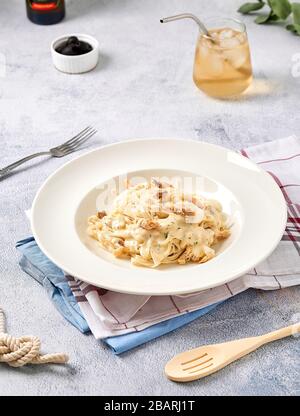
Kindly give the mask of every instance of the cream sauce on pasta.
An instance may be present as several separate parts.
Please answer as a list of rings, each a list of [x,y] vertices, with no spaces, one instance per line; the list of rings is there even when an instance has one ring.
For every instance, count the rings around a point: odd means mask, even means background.
[[[219,202],[206,199],[195,194],[191,195],[184,194],[169,184],[155,181],[130,187],[115,198],[113,205],[109,212],[104,212],[91,216],[88,220],[88,234],[98,241],[103,248],[111,252],[117,257],[130,258],[133,265],[152,267],[170,263],[184,264],[188,262],[204,263],[215,256],[215,251],[213,247],[217,242],[229,236],[230,232],[226,224],[226,217]]]

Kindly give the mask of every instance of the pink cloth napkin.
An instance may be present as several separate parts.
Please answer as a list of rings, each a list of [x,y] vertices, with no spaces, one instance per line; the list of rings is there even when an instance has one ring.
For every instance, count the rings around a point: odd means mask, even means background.
[[[300,139],[294,136],[258,145],[240,151],[244,156],[250,158],[268,172],[274,179],[280,188],[285,198],[288,209],[288,220],[285,232],[279,244],[273,253],[263,262],[243,276],[234,280],[227,284],[207,290],[187,295],[177,296],[145,296],[124,294],[104,290],[67,276],[70,287],[94,336],[98,339],[125,334],[136,331],[140,331],[152,325],[182,314],[196,310],[231,297],[249,288],[254,288],[266,290],[273,290],[300,284],[300,172]]]

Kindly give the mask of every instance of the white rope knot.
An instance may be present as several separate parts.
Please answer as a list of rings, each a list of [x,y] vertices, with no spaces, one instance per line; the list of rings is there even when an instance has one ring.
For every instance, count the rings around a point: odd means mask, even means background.
[[[52,354],[40,355],[40,349],[41,343],[38,337],[32,336],[24,336],[19,338],[15,338],[5,333],[5,322],[3,310],[0,307],[0,362],[4,362],[13,367],[20,367],[27,364],[66,363],[69,357],[65,354]]]

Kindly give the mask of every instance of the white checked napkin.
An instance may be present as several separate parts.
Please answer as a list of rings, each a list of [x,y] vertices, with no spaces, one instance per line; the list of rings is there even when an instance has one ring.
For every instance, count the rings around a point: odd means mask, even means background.
[[[72,291],[93,334],[98,339],[119,335],[142,330],[152,325],[182,314],[196,310],[231,297],[249,288],[268,290],[278,289],[300,284],[300,171],[300,139],[294,136],[256,146],[240,151],[243,155],[250,158],[271,174],[283,192],[288,208],[288,220],[286,230],[281,241],[269,258],[245,275],[224,285],[189,295],[175,296],[144,296],[123,294],[104,290],[80,281],[70,276],[66,276]]]

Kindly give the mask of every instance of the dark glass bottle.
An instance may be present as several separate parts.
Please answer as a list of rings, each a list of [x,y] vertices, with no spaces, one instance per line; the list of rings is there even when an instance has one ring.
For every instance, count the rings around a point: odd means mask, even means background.
[[[28,18],[33,22],[37,24],[44,25],[49,25],[57,23],[63,19],[65,15],[65,4],[64,0],[26,0],[27,14]]]

